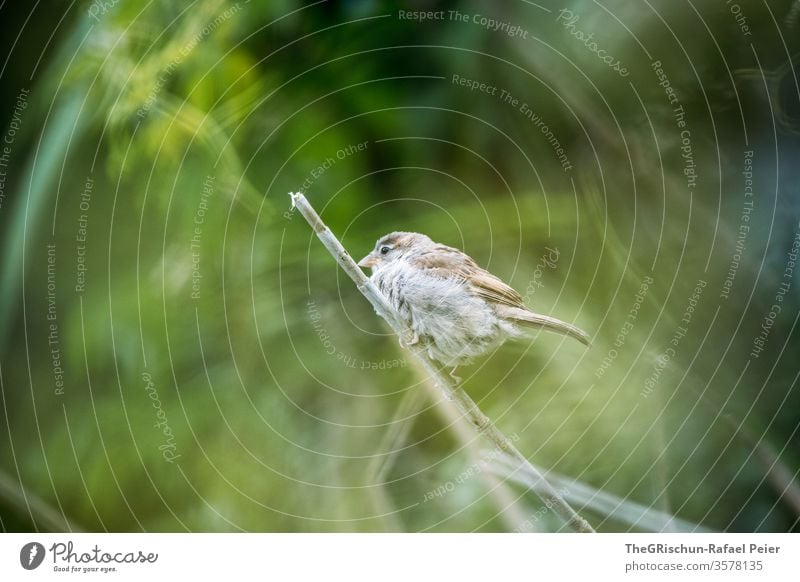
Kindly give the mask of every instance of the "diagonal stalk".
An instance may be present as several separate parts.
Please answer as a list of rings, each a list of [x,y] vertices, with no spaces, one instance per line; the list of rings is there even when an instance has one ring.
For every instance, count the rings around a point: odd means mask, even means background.
[[[589,523],[576,512],[546,480],[543,476],[479,408],[463,389],[444,376],[429,358],[421,345],[411,345],[412,332],[395,314],[393,309],[379,290],[360,269],[340,242],[327,227],[301,192],[290,194],[293,208],[297,209],[313,229],[316,235],[340,266],[356,285],[359,290],[370,302],[378,315],[382,317],[399,337],[404,340],[403,344],[416,358],[437,386],[444,390],[447,399],[454,403],[461,413],[478,432],[486,437],[499,449],[521,464],[529,475],[534,477],[537,495],[559,515],[571,529],[577,532],[595,532]]]

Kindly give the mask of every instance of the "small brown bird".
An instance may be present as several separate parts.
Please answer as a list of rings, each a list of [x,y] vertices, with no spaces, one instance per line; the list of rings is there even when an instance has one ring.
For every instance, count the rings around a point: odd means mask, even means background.
[[[450,374],[455,378],[455,368],[499,346],[507,340],[524,338],[531,328],[548,330],[568,335],[589,346],[589,336],[578,327],[548,316],[535,313],[527,309],[518,293],[498,278],[477,265],[474,260],[460,250],[434,242],[426,235],[410,232],[394,232],[379,239],[373,251],[359,262],[359,266],[373,269],[371,279],[388,299],[396,311],[414,333],[412,345],[422,341],[430,357],[453,369]]]

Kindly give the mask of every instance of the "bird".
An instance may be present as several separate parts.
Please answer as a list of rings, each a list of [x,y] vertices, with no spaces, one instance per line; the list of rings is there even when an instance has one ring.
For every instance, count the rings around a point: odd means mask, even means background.
[[[508,340],[521,340],[534,330],[542,329],[559,333],[576,339],[585,345],[590,346],[590,336],[578,327],[550,316],[533,312],[526,307],[520,294],[493,274],[482,268],[468,255],[461,250],[438,243],[422,233],[397,231],[379,238],[372,251],[358,262],[358,267],[372,269],[370,278],[413,334],[405,345],[422,344],[430,358],[451,369],[450,375],[457,383],[461,380],[455,374],[459,366],[471,363],[473,359],[494,350]]]

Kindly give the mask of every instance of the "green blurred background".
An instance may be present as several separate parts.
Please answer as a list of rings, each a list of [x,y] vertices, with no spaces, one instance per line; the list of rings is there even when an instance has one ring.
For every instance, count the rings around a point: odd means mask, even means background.
[[[129,2],[3,4],[2,111],[5,153],[0,203],[0,374],[4,413],[0,419],[0,517],[4,531],[75,529],[110,531],[557,531],[563,525],[483,441],[459,428],[428,395],[423,378],[289,203],[287,192],[301,189],[354,256],[361,257],[386,231],[413,230],[462,249],[520,291],[531,308],[577,324],[595,338],[591,349],[552,334],[505,347],[461,371],[465,389],[529,459],[564,482],[565,495],[600,531],[665,530],[798,531],[800,397],[797,356],[800,285],[790,261],[800,226],[798,7],[794,2],[505,2],[226,2]],[[442,11],[440,19],[413,20],[404,11]],[[625,65],[626,76],[600,60],[599,51]]]

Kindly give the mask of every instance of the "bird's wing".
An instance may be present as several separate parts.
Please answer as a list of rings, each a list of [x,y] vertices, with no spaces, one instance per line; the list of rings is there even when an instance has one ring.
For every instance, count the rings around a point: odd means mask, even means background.
[[[443,245],[438,245],[434,249],[411,258],[411,262],[415,267],[435,276],[443,278],[459,278],[470,284],[473,292],[477,295],[490,302],[526,309],[519,293],[495,276],[478,266],[472,258],[457,249]]]

